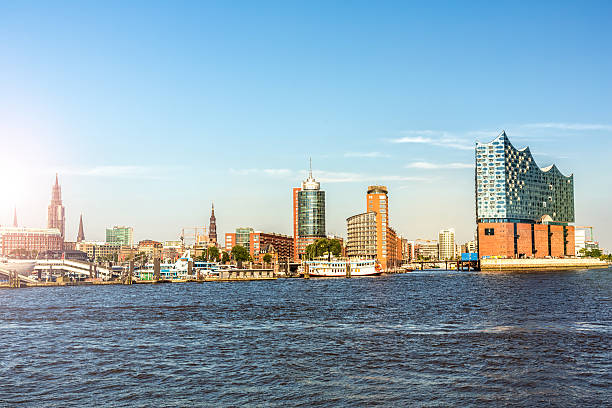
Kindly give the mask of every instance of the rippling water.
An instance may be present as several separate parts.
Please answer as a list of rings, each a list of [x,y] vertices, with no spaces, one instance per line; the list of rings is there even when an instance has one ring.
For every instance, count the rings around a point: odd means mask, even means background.
[[[318,405],[451,406],[603,406],[612,404],[612,269],[540,274],[490,274],[442,272],[422,272],[374,278],[307,280],[293,279],[254,282],[39,288],[0,291],[0,405],[55,406],[307,406]]]

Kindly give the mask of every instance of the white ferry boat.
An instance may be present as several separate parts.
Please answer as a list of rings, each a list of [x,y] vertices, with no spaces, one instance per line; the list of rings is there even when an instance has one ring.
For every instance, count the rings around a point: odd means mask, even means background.
[[[349,262],[350,270],[350,276],[354,277],[361,276],[370,276],[379,275],[383,272],[380,266],[373,258],[368,260],[339,260],[323,261],[319,260],[306,262],[311,277],[346,277],[347,273],[347,262]]]
[[[176,280],[192,278],[199,276],[203,277],[212,275],[215,276],[219,274],[219,264],[215,262],[205,262],[195,261],[194,263],[189,250],[174,263],[160,263],[160,279],[165,280]],[[151,263],[146,265],[146,266],[135,271],[135,275],[138,279],[145,280],[154,280],[154,264]],[[188,265],[191,260],[193,263],[192,275],[189,277],[188,270]]]

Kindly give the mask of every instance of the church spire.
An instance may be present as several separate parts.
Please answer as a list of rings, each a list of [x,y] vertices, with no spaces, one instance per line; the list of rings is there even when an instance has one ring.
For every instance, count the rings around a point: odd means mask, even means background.
[[[209,225],[209,241],[215,244],[215,246],[217,242],[216,223],[216,218],[214,212],[214,201],[212,204],[212,208],[210,220]]]
[[[16,210],[16,206],[15,205],[14,214],[13,227],[17,228],[18,227],[17,214]]]
[[[83,220],[82,215],[81,213],[80,218],[79,229],[77,237],[77,242],[81,242],[85,240],[84,230],[83,225]]]

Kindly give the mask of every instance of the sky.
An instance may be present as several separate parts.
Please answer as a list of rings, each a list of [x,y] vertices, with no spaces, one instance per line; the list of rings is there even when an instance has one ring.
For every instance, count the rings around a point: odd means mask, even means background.
[[[106,226],[133,225],[136,239],[176,240],[184,228],[207,225],[214,201],[219,237],[242,225],[269,232],[292,234],[292,189],[306,177],[311,156],[314,175],[327,195],[327,232],[346,237],[346,217],[365,211],[366,186],[377,183],[389,186],[390,225],[408,239],[436,239],[439,229],[455,227],[458,243],[472,239],[475,227],[473,149],[476,141],[489,141],[504,130],[517,149],[528,145],[541,168],[555,162],[564,175],[574,173],[576,225],[591,225],[601,246],[612,250],[612,221],[608,211],[612,201],[612,2],[430,2],[303,1],[167,2],[22,2],[0,2],[0,225],[11,224],[15,206],[21,226],[46,227],[46,215],[56,171],[60,177],[67,220],[67,239],[75,240],[81,213],[87,240],[103,240]]]

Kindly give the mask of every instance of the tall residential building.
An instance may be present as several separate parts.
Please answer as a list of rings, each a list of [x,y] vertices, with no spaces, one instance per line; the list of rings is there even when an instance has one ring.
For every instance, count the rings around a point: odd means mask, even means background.
[[[212,207],[211,215],[209,223],[209,240],[212,244],[216,246],[217,244],[216,220],[216,218],[214,212],[214,204],[213,202]]]
[[[85,240],[84,230],[83,225],[83,220],[82,215],[81,213],[80,217],[78,235],[77,233],[77,238],[76,243],[81,242]]]
[[[396,267],[402,264],[402,240],[389,225],[388,189],[384,186],[368,186],[366,200],[366,212],[347,218],[347,253],[348,257],[365,258],[376,258],[383,269]]]
[[[61,188],[58,181],[58,176],[56,173],[56,178],[55,183],[52,189],[52,196],[51,201],[48,207],[48,228],[51,229],[55,228],[59,230],[63,240],[65,237],[65,209],[62,204],[61,193]]]
[[[112,228],[106,228],[106,243],[109,243],[133,247],[133,228],[125,226],[115,226]]]
[[[314,242],[318,239],[326,237],[325,222],[325,192],[320,189],[320,183],[315,180],[312,175],[312,166],[310,166],[309,177],[302,182],[301,188],[293,188],[293,195],[294,236],[295,249],[294,252],[296,261],[304,255],[306,247]]]
[[[388,227],[388,189],[384,186],[369,186],[367,190],[366,209],[368,211],[374,211],[376,214],[377,256],[383,268],[386,268],[386,261],[388,250],[388,243],[387,239]]]
[[[439,260],[449,260],[454,259],[457,255],[456,251],[455,238],[455,231],[453,228],[442,230],[439,233]]]
[[[489,143],[477,143],[475,151],[476,169],[475,180],[476,184],[477,232],[479,256],[498,256],[514,258],[523,257],[533,257],[537,258],[575,256],[574,227],[568,224],[574,222],[574,184],[573,175],[565,176],[553,165],[543,168],[538,167],[528,148],[516,149],[510,142],[505,132],[503,132]]]

